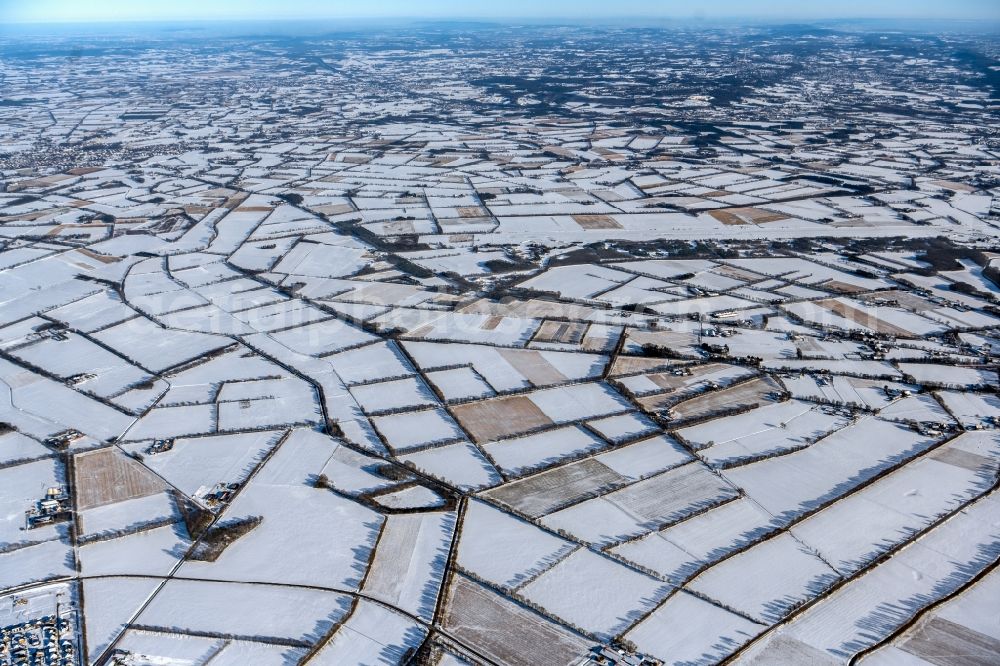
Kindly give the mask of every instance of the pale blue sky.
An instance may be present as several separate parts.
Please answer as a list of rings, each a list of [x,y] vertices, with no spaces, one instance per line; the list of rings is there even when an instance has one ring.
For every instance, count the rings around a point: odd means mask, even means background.
[[[750,18],[772,20],[847,18],[962,19],[1000,21],[1000,0],[748,0],[719,0],[698,2],[690,0],[304,0],[0,0],[0,23],[37,22],[207,20],[375,18],[568,18],[579,19],[609,17],[720,18]]]

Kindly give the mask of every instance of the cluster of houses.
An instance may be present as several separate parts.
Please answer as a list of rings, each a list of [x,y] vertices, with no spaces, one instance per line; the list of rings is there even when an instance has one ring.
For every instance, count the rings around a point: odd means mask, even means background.
[[[71,499],[65,487],[51,487],[46,490],[44,497],[36,501],[25,513],[25,528],[30,529],[58,522],[69,520],[72,516],[72,508]]]

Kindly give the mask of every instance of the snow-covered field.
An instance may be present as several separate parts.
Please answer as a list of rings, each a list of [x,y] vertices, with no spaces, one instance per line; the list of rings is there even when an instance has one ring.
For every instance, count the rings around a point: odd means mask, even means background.
[[[138,24],[97,31],[37,23],[5,32],[0,107],[0,631],[0,662],[138,666],[353,665],[501,666],[986,665],[1000,652],[996,568],[1000,559],[1000,412],[996,360],[1000,342],[996,69],[997,38],[976,21],[900,31],[878,26],[659,25],[442,22],[295,31],[225,20],[179,32]]]

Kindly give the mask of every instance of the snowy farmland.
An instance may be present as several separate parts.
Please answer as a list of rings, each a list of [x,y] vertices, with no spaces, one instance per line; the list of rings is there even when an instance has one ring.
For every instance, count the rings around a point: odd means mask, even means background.
[[[178,31],[135,26],[45,36],[42,24],[0,38],[0,666],[538,666],[991,666],[1000,663],[1000,385],[1000,144],[997,140],[997,38],[971,24],[893,29],[866,24],[629,26],[426,22],[289,32],[227,21]]]

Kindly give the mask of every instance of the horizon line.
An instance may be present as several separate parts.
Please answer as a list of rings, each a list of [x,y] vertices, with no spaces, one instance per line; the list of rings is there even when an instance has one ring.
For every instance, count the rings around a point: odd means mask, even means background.
[[[576,23],[595,23],[603,21],[641,20],[646,21],[679,21],[691,23],[707,23],[731,21],[746,21],[768,23],[872,22],[884,21],[915,22],[928,21],[954,23],[1000,23],[1000,17],[967,17],[945,18],[937,16],[814,16],[792,15],[781,17],[762,15],[693,16],[689,15],[638,14],[605,15],[594,17],[579,17],[561,14],[547,15],[509,16],[474,15],[466,16],[411,15],[332,16],[250,16],[234,18],[208,16],[188,17],[153,18],[49,20],[17,20],[5,21],[6,25],[72,25],[83,24],[94,25],[178,23],[286,23],[302,21],[414,21],[499,23],[553,21],[564,21]]]

